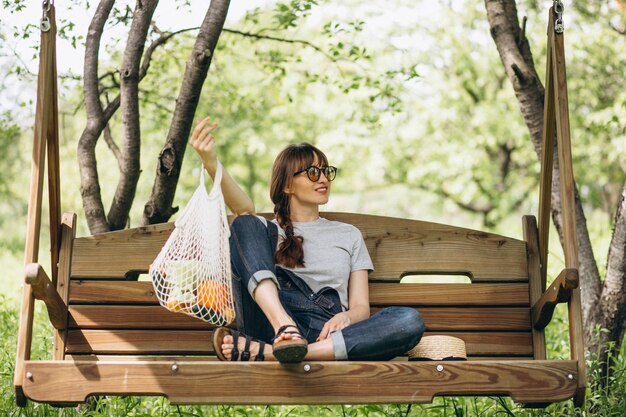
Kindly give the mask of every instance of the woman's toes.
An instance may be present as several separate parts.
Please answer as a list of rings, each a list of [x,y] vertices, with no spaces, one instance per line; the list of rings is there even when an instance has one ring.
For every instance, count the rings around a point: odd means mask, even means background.
[[[229,360],[231,359],[232,349],[232,345],[221,345],[223,346],[222,351],[223,355]]]

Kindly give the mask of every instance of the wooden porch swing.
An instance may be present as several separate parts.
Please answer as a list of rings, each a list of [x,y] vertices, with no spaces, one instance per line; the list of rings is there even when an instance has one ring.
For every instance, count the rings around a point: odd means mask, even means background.
[[[578,264],[563,36],[555,27],[554,10],[550,8],[539,217],[523,216],[523,240],[443,224],[362,214],[324,213],[327,218],[355,224],[362,232],[376,269],[369,278],[372,310],[391,305],[413,306],[421,311],[427,326],[427,335],[448,334],[465,340],[469,361],[410,362],[405,358],[387,362],[307,362],[292,364],[216,361],[211,341],[212,327],[201,321],[159,307],[150,282],[124,280],[127,276],[145,272],[173,229],[173,222],[75,238],[76,214],[60,214],[59,169],[54,6],[45,15],[50,24],[42,24],[40,65],[25,257],[26,268],[14,380],[17,404],[23,407],[28,400],[64,406],[79,404],[91,395],[165,395],[172,404],[300,404],[429,403],[437,395],[467,396],[506,395],[528,406],[540,406],[572,398],[577,406],[583,403],[586,385],[580,293],[578,286]],[[565,268],[546,290],[546,271],[554,143],[555,132],[558,140],[558,157],[563,208]],[[568,303],[571,360],[547,360],[544,328],[550,321],[555,304]],[[54,332],[52,360],[30,360],[34,299],[44,300]],[[52,264],[48,273],[37,263],[46,145],[47,149],[51,250]],[[457,274],[469,276],[472,284],[406,284],[399,281],[406,274]]]

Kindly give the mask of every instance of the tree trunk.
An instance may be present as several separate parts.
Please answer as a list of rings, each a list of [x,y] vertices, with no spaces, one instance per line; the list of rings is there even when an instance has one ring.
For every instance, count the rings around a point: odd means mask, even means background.
[[[149,28],[158,0],[143,0],[137,2],[124,54],[123,63],[120,73],[121,83],[120,95],[121,99],[120,103],[122,112],[123,140],[121,159],[120,163],[121,167],[120,178],[108,215],[108,222],[111,230],[118,230],[124,228],[128,222],[128,216],[133,202],[140,173],[140,124],[138,86],[140,79],[140,64]]]
[[[506,72],[513,86],[523,117],[530,132],[532,141],[539,158],[541,154],[541,141],[543,126],[544,89],[535,69],[528,41],[518,23],[516,5],[514,1],[498,0],[484,0],[492,35]],[[599,304],[601,285],[599,273],[589,237],[586,221],[577,188],[575,187],[575,197],[577,236],[579,252],[579,268],[586,344],[591,347],[596,344],[593,332],[597,318],[597,313],[601,307]],[[555,154],[554,163],[551,205],[552,217],[562,243],[563,242],[562,221],[559,186],[558,162]]]
[[[99,47],[104,26],[114,4],[114,0],[102,0],[99,4],[89,27],[86,42],[84,66],[84,90],[87,119],[86,127],[82,133],[78,145],[78,158],[81,180],[81,193],[85,214],[89,229],[92,234],[110,231],[106,218],[101,196],[95,152],[95,147],[98,139],[106,124],[105,117],[99,97],[98,64]]]
[[[201,27],[186,68],[166,142],[159,156],[156,176],[150,199],[144,206],[143,224],[153,224],[167,221],[176,210],[172,205],[189,134],[193,123],[193,118],[199,99],[203,84],[208,72],[213,54],[224,24],[229,5],[229,0],[212,0]]]
[[[602,315],[598,318],[598,322],[604,328],[609,329],[609,333],[601,333],[601,342],[616,341],[613,355],[620,351],[620,345],[624,335],[624,322],[626,318],[626,182],[622,190],[621,200],[616,211],[614,229],[607,261],[607,271],[602,292],[600,304],[603,308]],[[599,359],[603,362],[607,362],[609,350],[601,349]]]

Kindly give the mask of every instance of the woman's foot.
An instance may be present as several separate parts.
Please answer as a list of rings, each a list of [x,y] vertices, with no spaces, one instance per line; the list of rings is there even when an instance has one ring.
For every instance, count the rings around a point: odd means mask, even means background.
[[[236,331],[221,327],[216,329],[214,337],[214,347],[217,355],[220,360],[227,361],[275,361],[272,351],[272,346]],[[237,338],[237,345],[235,350],[234,338]],[[259,354],[261,348],[263,351]]]
[[[290,324],[279,327],[272,345],[274,357],[282,363],[297,363],[302,361],[306,356],[308,349],[308,342],[302,335],[296,325]]]

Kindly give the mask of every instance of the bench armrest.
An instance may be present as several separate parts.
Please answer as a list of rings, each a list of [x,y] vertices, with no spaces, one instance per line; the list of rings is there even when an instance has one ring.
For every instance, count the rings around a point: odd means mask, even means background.
[[[25,266],[25,282],[32,287],[33,296],[37,299],[41,300],[45,303],[51,323],[55,329],[60,330],[65,329],[67,325],[68,308],[54,287],[51,281],[41,265],[37,263],[31,263]]]
[[[551,320],[556,304],[565,302],[569,302],[571,295],[573,289],[578,288],[579,282],[579,275],[577,269],[569,268],[564,268],[561,272],[550,286],[542,295],[540,299],[532,306],[531,313],[532,325],[537,330],[541,330],[545,328]]]

